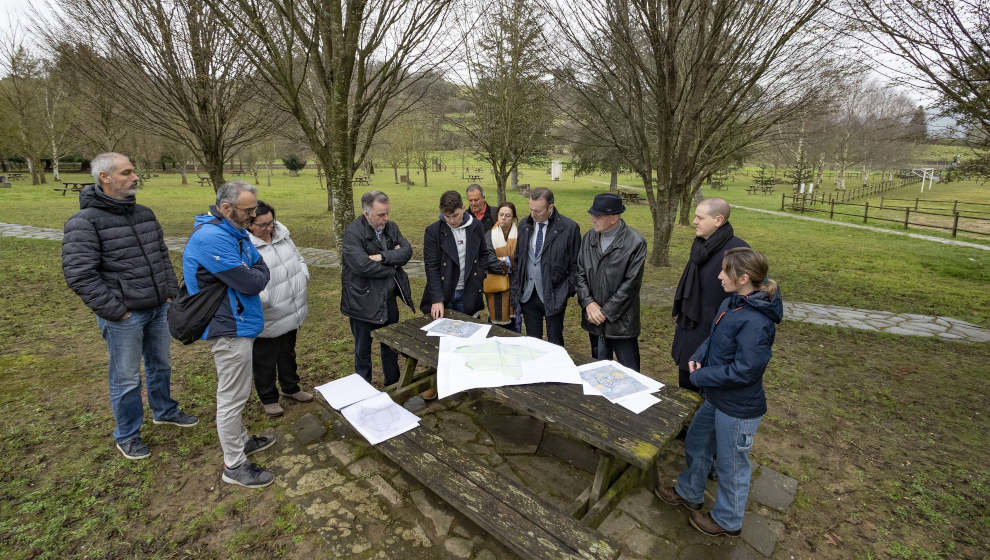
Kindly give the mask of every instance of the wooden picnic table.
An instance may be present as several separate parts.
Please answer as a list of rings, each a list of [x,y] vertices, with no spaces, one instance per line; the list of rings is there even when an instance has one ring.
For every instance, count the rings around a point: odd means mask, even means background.
[[[481,181],[482,179],[481,175],[475,174],[471,175],[468,175],[467,178],[469,180],[477,182],[477,181]]]
[[[90,182],[62,182],[64,186],[62,187],[53,187],[53,190],[60,192],[64,196],[68,193],[66,192],[80,193],[81,191],[86,185],[91,184]]]
[[[600,523],[623,494],[638,485],[645,484],[652,489],[657,478],[653,475],[656,461],[661,451],[688,422],[701,402],[697,394],[672,386],[665,386],[657,395],[662,401],[638,415],[599,396],[585,396],[581,385],[571,384],[543,383],[480,389],[486,394],[516,410],[557,426],[574,438],[589,444],[598,451],[599,459],[593,482],[575,501],[569,513],[593,528]],[[398,403],[434,384],[439,350],[439,337],[429,337],[420,329],[432,320],[428,317],[420,316],[372,331],[374,338],[406,356],[406,364],[398,382],[385,388]],[[494,325],[488,336],[523,336]],[[569,351],[574,362],[579,365],[596,361],[591,357]],[[472,317],[455,312],[447,312],[444,316],[465,321],[480,322]],[[417,371],[417,365],[427,366],[425,371]]]
[[[211,184],[211,178],[208,176],[197,176],[197,179],[199,186],[203,187],[212,185]]]
[[[642,199],[637,191],[625,190],[621,189],[618,191],[624,202],[631,203],[637,203]]]
[[[369,185],[370,181],[369,177],[365,176],[356,176],[353,178],[353,182],[359,184],[365,185]]]

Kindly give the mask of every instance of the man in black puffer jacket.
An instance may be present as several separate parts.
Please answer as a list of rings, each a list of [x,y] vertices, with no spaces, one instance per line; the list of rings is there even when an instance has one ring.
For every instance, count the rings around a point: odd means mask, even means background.
[[[127,459],[142,459],[151,455],[140,434],[144,411],[141,393],[140,362],[144,356],[149,405],[155,422],[190,427],[198,423],[198,419],[183,412],[170,394],[170,336],[166,320],[169,303],[177,294],[177,281],[170,261],[161,226],[150,209],[135,202],[138,177],[129,159],[119,153],[102,153],[91,160],[92,174],[98,183],[86,186],[80,194],[80,210],[65,223],[62,252],[63,273],[69,286],[97,316],[97,322],[109,351],[109,393],[116,424],[114,435],[117,448]]]

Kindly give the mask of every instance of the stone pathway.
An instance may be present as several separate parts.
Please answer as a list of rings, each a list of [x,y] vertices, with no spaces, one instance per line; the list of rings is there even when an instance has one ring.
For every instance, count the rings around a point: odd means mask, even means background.
[[[314,403],[289,403],[277,433],[278,444],[257,456],[256,462],[275,472],[277,486],[301,508],[333,557],[433,559],[456,558],[483,560],[515,558],[514,554],[379,453],[348,426]],[[506,477],[519,482],[550,503],[562,507],[590,483],[597,462],[594,450],[557,432],[554,427],[482,398],[475,392],[433,403],[419,412],[422,426],[439,431],[447,443],[467,452]],[[646,489],[635,490],[620,501],[598,529],[622,549],[622,560],[640,560],[658,557],[680,559],[713,558],[758,559],[771,556],[797,489],[797,481],[756,464],[742,536],[734,539],[711,539],[690,528],[685,510],[664,505]],[[681,445],[675,440],[661,459],[662,478],[673,479],[685,463]],[[711,508],[716,490],[716,483],[710,482],[705,502]]]
[[[898,313],[801,302],[785,302],[785,320],[790,320],[909,336],[934,337],[965,342],[990,342],[990,330],[951,317]],[[0,222],[0,236],[43,239],[61,241],[63,230],[5,223]],[[339,259],[335,250],[301,247],[299,251],[310,266],[321,268],[339,267]],[[670,305],[673,299],[675,288],[644,285],[641,294],[643,303],[654,306]],[[404,269],[410,277],[425,277],[423,262],[419,260],[411,260]],[[173,251],[182,251],[187,239],[183,237],[168,237],[165,244]],[[845,226],[868,227],[792,215],[785,213],[746,208],[752,210],[805,219],[812,219]],[[971,245],[990,249],[990,247],[962,242],[954,242],[958,244]],[[868,228],[886,232],[891,231],[878,228]],[[940,242],[949,240],[931,237]]]

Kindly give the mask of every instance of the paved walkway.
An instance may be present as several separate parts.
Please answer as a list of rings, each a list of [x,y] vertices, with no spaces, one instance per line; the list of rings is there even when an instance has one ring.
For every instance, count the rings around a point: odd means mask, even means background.
[[[967,322],[948,317],[889,312],[801,302],[785,302],[785,319],[827,325],[910,336],[932,337],[969,342],[990,342],[990,331]],[[0,236],[43,239],[61,241],[63,230],[5,223],[0,222]],[[339,259],[335,250],[301,247],[299,251],[310,266],[321,268],[339,267]],[[673,299],[674,287],[647,286],[643,286],[642,297],[645,304],[656,306],[669,305]],[[423,278],[425,274],[422,260],[412,260],[405,268],[409,276]],[[187,238],[181,237],[166,238],[166,245],[173,251],[181,251]],[[754,209],[748,209],[796,218],[817,220],[839,225],[854,227],[869,227],[791,215],[786,213]],[[941,242],[952,241],[939,238],[929,238]],[[869,228],[884,232],[891,231],[878,228]],[[953,242],[960,245],[966,242]],[[981,247],[975,244],[965,244]]]

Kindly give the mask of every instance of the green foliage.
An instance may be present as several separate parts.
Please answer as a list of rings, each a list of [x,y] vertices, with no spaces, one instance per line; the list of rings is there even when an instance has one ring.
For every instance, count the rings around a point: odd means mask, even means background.
[[[288,154],[282,158],[285,168],[290,171],[293,175],[297,175],[299,171],[305,168],[307,161],[296,154]]]

